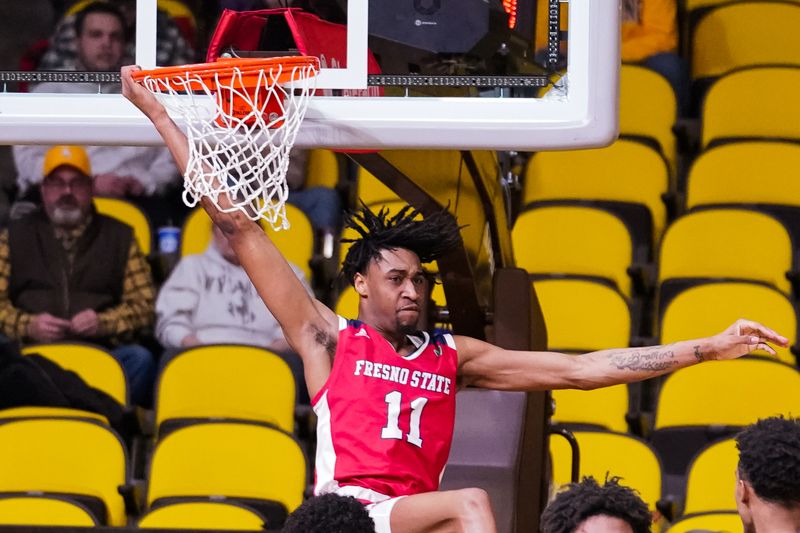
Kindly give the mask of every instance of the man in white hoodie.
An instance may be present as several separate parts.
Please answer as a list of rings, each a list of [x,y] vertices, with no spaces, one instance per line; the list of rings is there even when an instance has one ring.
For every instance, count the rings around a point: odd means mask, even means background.
[[[221,231],[214,225],[212,242],[204,253],[182,258],[160,290],[156,304],[156,336],[166,351],[161,364],[182,349],[200,345],[229,343],[254,345],[272,350],[282,356],[289,364],[298,381],[298,399],[307,398],[302,371],[302,364],[298,356],[292,353],[277,321],[266,307]],[[301,269],[295,265],[290,265],[310,295],[311,290]]]

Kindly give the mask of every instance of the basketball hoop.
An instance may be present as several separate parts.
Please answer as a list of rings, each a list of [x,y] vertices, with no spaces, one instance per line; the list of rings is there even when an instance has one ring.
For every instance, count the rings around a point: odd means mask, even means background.
[[[318,58],[307,56],[220,59],[215,62],[154,69],[135,73],[133,78],[155,94],[169,112],[182,118],[186,124],[189,147],[189,160],[185,174],[183,200],[191,208],[203,197],[208,197],[220,211],[230,212],[240,210],[253,220],[264,218],[276,230],[289,228],[284,206],[288,195],[286,177],[290,151],[314,89],[311,85],[319,69]]]

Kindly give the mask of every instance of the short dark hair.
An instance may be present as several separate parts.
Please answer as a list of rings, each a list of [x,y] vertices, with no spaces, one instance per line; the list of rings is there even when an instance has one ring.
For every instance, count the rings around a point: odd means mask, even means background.
[[[635,533],[649,533],[652,518],[647,506],[633,489],[620,485],[617,477],[609,478],[602,487],[593,477],[585,477],[581,482],[568,485],[566,490],[560,492],[544,511],[541,517],[541,532],[546,533],[572,533],[585,520],[594,516],[604,515],[619,518],[628,523]]]
[[[434,261],[453,249],[461,243],[460,231],[455,219],[446,208],[418,220],[419,211],[408,205],[391,217],[388,208],[383,207],[376,213],[362,203],[362,208],[345,216],[345,224],[356,231],[361,237],[354,239],[341,239],[352,244],[343,262],[342,275],[353,285],[356,272],[364,274],[371,261],[379,259],[382,250],[406,249],[416,254],[422,263]]]
[[[332,493],[310,498],[289,515],[282,530],[282,533],[375,533],[375,526],[364,505],[354,498],[349,496],[342,496]]]
[[[123,33],[123,37],[127,39],[128,31],[126,20],[122,12],[114,5],[102,0],[98,0],[90,3],[75,15],[75,28],[76,36],[80,37],[83,32],[85,20],[88,15],[93,14],[107,14],[115,17],[119,20]]]
[[[793,508],[800,505],[800,419],[780,416],[763,419],[747,427],[736,436],[736,443],[739,450],[739,472],[740,478],[748,481],[759,498],[786,508]]]

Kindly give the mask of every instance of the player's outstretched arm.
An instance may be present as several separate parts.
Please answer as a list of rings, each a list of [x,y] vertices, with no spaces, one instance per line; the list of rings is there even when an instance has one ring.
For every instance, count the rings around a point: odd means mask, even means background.
[[[206,197],[201,203],[215,223],[224,233],[260,296],[280,324],[288,342],[303,359],[309,392],[313,395],[323,385],[329,374],[333,350],[338,336],[338,320],[334,313],[310,296],[284,258],[260,226],[238,211],[227,213],[219,210]],[[123,95],[127,98],[150,119],[172,154],[181,173],[185,174],[189,158],[188,140],[182,130],[173,122],[164,108],[152,93],[132,79],[132,74],[140,68],[126,65],[121,71]],[[225,199],[221,194],[218,202],[224,205]]]
[[[459,371],[464,383],[488,388],[504,390],[540,390],[573,388],[586,390],[652,378],[690,365],[712,360],[734,359],[759,349],[775,354],[769,343],[787,347],[788,340],[765,326],[748,320],[739,320],[720,334],[700,339],[683,341],[661,346],[604,350],[580,355],[569,355],[551,352],[531,352],[504,350],[488,343],[467,337],[455,337],[459,358]]]

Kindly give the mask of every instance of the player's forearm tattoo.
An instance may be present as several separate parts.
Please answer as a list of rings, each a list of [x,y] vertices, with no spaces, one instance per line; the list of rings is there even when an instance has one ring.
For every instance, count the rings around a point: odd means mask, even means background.
[[[312,326],[315,336],[315,342],[323,346],[326,350],[326,351],[332,360],[335,355],[337,344],[337,340],[332,337],[329,333],[316,326]]]
[[[643,371],[659,371],[667,369],[678,364],[675,360],[675,355],[673,350],[664,349],[667,346],[658,346],[646,351],[637,350],[622,352],[615,352],[609,355],[610,364],[620,370]]]
[[[692,348],[694,348],[694,355],[696,358],[698,362],[702,362],[706,359],[705,358],[703,354],[700,350],[700,345],[696,345]]]

